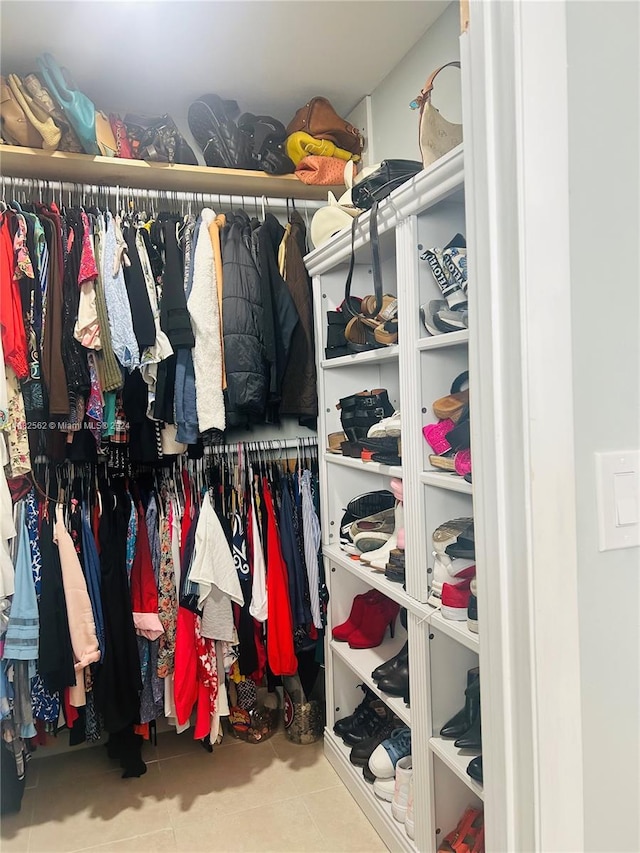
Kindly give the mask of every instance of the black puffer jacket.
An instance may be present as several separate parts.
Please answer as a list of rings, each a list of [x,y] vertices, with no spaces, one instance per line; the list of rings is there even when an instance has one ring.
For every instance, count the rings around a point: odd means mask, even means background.
[[[263,421],[269,383],[269,366],[266,360],[264,338],[264,312],[262,300],[260,277],[250,250],[251,231],[248,217],[242,212],[227,216],[227,225],[223,232],[222,248],[223,268],[223,334],[227,388],[225,392],[226,419],[228,427],[245,425],[251,422]]]
[[[282,381],[288,362],[291,339],[298,322],[298,313],[293,299],[284,280],[280,274],[278,266],[278,252],[285,230],[271,213],[266,213],[264,224],[258,228],[259,263],[264,311],[264,329],[266,356],[270,368],[269,403],[268,421],[278,423]]]

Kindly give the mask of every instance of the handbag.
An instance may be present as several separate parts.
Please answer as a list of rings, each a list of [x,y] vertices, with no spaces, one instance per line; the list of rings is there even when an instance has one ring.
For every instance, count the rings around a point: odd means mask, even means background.
[[[338,115],[329,101],[323,97],[314,97],[306,104],[297,110],[286,130],[288,136],[299,131],[303,131],[316,138],[329,140],[337,146],[359,156],[363,148],[364,140],[359,130]]]
[[[431,102],[431,94],[436,76],[445,68],[451,66],[460,68],[460,62],[452,61],[441,66],[434,71],[427,80],[423,89],[416,99],[411,102],[411,109],[420,109],[419,120],[419,144],[424,168],[426,168],[462,142],[463,137],[462,124],[451,123],[444,118],[439,111]]]
[[[278,120],[270,116],[262,115],[257,116],[250,113],[244,113],[237,121],[238,128],[251,139],[253,167],[268,174],[289,174],[295,171],[295,164],[290,158],[285,148],[286,132],[283,124]]]
[[[423,166],[419,161],[395,159],[384,160],[377,169],[365,178],[355,183],[351,190],[351,197],[353,206],[361,210],[370,209],[376,203],[384,199],[394,190],[422,170]]]
[[[10,89],[15,99],[20,106],[28,120],[38,133],[41,138],[40,145],[44,150],[57,150],[61,139],[61,131],[54,121],[25,88],[19,77],[14,74],[9,74],[7,81]]]
[[[110,113],[109,120],[116,144],[117,152],[116,157],[126,159],[134,159],[134,157],[124,123],[117,114]]]
[[[96,111],[93,102],[83,93],[69,85],[62,71],[51,54],[45,53],[38,61],[39,70],[49,91],[62,108],[66,116],[76,133],[86,154],[99,155],[101,151],[96,140]]]
[[[8,82],[4,77],[0,77],[0,114],[3,136],[10,144],[35,148],[42,148],[42,137],[28,119],[13,93]]]
[[[36,74],[29,74],[24,79],[24,85],[34,100],[46,114],[50,116],[61,132],[61,139],[57,150],[73,153],[83,153],[84,150],[76,134],[62,110],[52,97],[48,90],[44,87]]]
[[[315,185],[335,186],[342,184],[344,173],[344,161],[335,157],[330,157],[315,155],[310,155],[303,158],[298,164],[295,171],[296,177],[306,184]]]
[[[351,296],[351,287],[355,263],[355,240],[356,218],[352,220],[351,237],[351,253],[350,264],[345,286],[344,310],[352,317],[345,329],[345,338],[350,352],[362,352],[396,343],[398,338],[397,300],[394,296],[383,294],[383,289],[377,221],[378,201],[374,200],[371,208],[370,221],[370,241],[372,252],[372,264],[374,288],[374,295],[363,298],[358,305]]]
[[[340,159],[344,162],[354,160],[360,160],[359,156],[337,146],[331,141],[324,139],[318,139],[305,132],[299,131],[292,134],[286,138],[286,146],[287,154],[296,165],[307,156],[319,156],[332,157]]]
[[[171,117],[167,115],[151,117],[134,114],[127,114],[124,118],[124,122],[134,158],[153,162],[176,163],[187,165],[197,165],[197,160],[194,153],[182,136]]]

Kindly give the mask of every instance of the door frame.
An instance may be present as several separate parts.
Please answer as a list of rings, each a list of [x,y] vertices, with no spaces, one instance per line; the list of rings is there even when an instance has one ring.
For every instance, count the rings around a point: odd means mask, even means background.
[[[487,846],[491,851],[574,851],[583,849],[583,788],[572,385],[571,297],[570,286],[566,0],[551,3],[471,1],[469,33],[462,36],[465,163],[471,309],[476,331],[470,341],[475,524],[477,533],[478,600],[482,630],[480,648]]]

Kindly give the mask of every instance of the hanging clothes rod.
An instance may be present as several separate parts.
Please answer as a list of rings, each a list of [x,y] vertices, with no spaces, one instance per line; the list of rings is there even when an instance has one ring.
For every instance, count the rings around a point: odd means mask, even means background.
[[[281,450],[302,449],[306,447],[315,448],[318,446],[317,437],[313,436],[307,437],[292,437],[281,439],[276,438],[256,441],[244,441],[222,445],[205,446],[205,456],[210,455],[230,455],[237,454],[240,447],[243,453],[260,452],[271,452]]]
[[[247,203],[256,209],[259,203],[263,209],[313,211],[325,205],[323,201],[311,200],[294,200],[274,197],[194,192],[132,188],[118,185],[114,186],[76,183],[25,178],[0,176],[0,195],[5,196],[9,190],[43,194],[47,192],[63,201],[63,194],[92,198],[113,198],[118,208],[127,205],[130,200],[157,201],[192,204],[197,206],[244,207]]]
[[[242,441],[221,445],[205,445],[203,459],[215,455],[233,455],[239,452],[250,454],[254,452],[262,453],[280,450],[303,450],[307,448],[314,449],[318,447],[317,436],[291,437],[280,439],[276,438],[267,440],[249,441]],[[33,465],[43,465],[61,468],[68,467],[72,465],[83,465],[87,464],[65,460],[58,462],[53,462],[45,456],[40,455],[35,457],[33,461]],[[106,459],[98,462],[88,464],[100,465],[106,465]],[[179,456],[178,458],[187,461],[185,457]],[[163,467],[161,462],[158,467]]]

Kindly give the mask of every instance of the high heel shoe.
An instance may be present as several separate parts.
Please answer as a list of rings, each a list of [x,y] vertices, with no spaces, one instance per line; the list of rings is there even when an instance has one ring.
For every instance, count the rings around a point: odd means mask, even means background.
[[[378,590],[371,590],[366,593],[355,596],[349,617],[346,621],[336,626],[332,630],[332,636],[334,640],[341,642],[347,641],[352,633],[358,629],[362,621],[366,611],[367,606],[375,603],[384,597]]]
[[[401,606],[382,595],[383,600],[367,605],[360,627],[350,635],[348,640],[350,648],[359,649],[375,648],[382,643],[388,625],[392,637],[394,636],[395,622]]]

